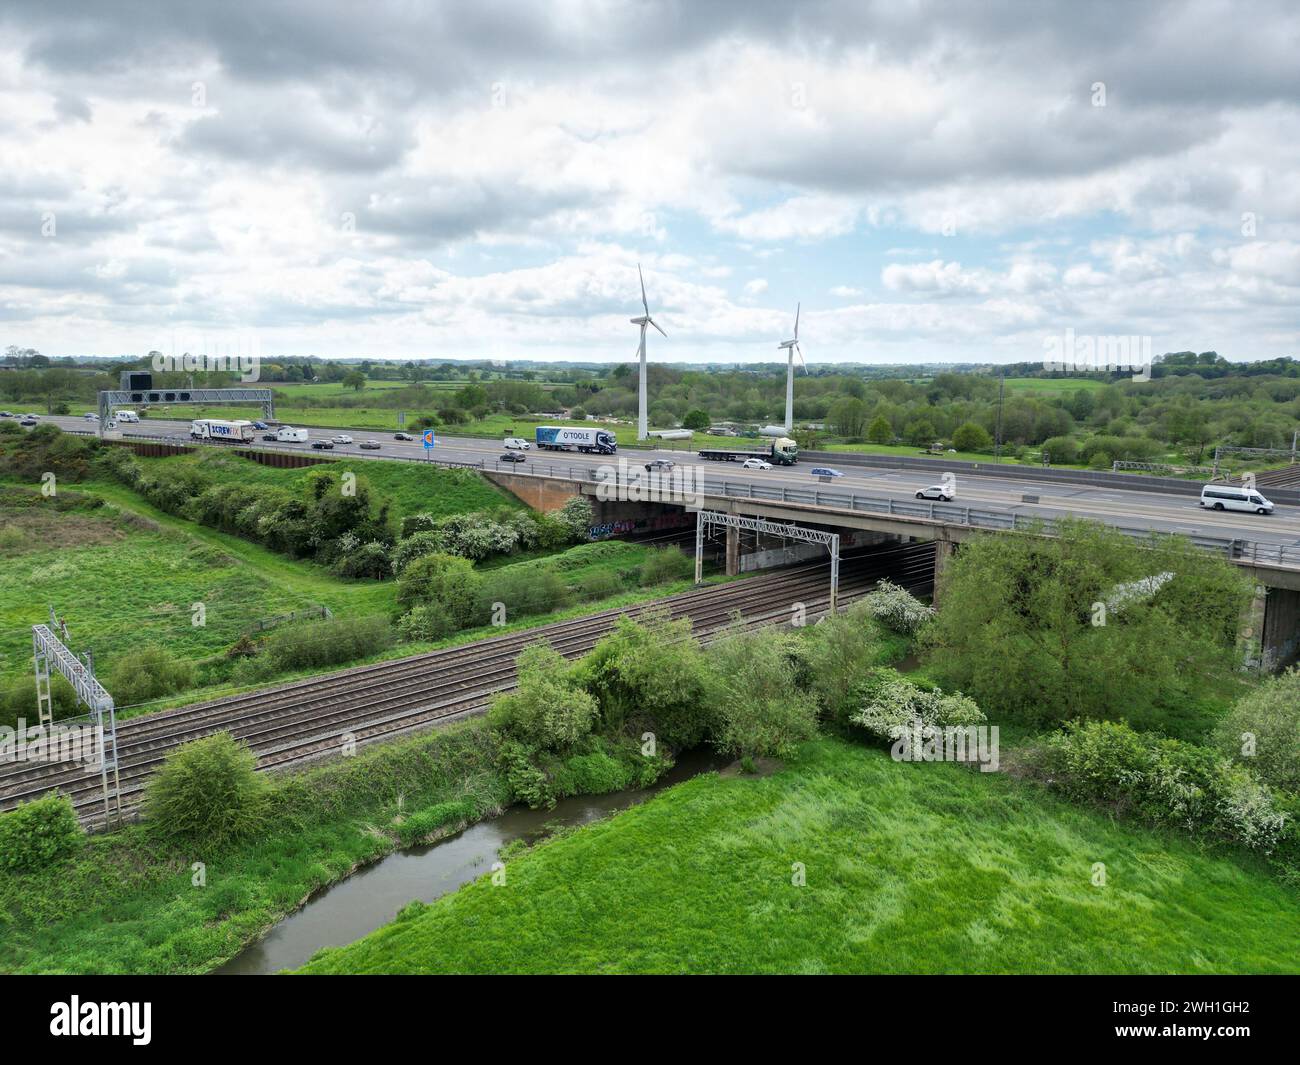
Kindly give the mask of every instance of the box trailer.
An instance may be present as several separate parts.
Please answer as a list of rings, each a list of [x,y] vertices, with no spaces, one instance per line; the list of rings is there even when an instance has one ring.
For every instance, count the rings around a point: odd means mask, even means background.
[[[618,449],[615,435],[607,430],[592,428],[538,426],[535,431],[535,441],[538,449],[551,450],[580,451],[585,453],[612,454]]]
[[[251,421],[245,420],[198,419],[191,422],[190,433],[192,439],[227,441],[242,443],[252,442],[254,438],[254,429]]]

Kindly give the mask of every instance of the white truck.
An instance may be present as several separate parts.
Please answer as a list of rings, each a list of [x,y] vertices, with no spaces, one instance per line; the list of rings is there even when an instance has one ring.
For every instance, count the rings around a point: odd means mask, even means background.
[[[281,426],[276,433],[276,439],[280,442],[305,443],[309,441],[309,431],[305,428],[296,428],[288,426]]]
[[[254,436],[252,421],[245,420],[197,419],[191,422],[190,435],[193,440],[228,441],[242,443],[252,442]]]
[[[113,418],[117,423],[139,423],[140,419],[136,412],[129,410],[119,410],[114,413]]]

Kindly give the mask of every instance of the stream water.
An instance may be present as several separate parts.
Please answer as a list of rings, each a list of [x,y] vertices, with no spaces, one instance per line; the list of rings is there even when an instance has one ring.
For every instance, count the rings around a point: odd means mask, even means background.
[[[560,800],[552,810],[532,810],[519,805],[434,844],[397,851],[316,895],[301,909],[281,921],[263,937],[214,971],[218,974],[266,974],[300,966],[322,947],[347,944],[390,922],[401,908],[416,898],[429,903],[489,871],[501,847],[520,838],[533,842],[563,827],[584,825],[641,802],[658,791],[701,773],[719,769],[727,762],[706,749],[681,754],[675,766],[651,788]]]

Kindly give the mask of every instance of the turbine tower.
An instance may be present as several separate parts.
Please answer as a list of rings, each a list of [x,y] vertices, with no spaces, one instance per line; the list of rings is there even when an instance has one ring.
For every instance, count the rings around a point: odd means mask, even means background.
[[[798,341],[798,327],[801,304],[797,305],[793,339],[782,342],[778,345],[780,350],[786,350],[788,355],[788,370],[787,374],[785,428],[787,434],[793,431],[793,400],[794,358],[797,353],[801,365],[807,374],[806,365]]]
[[[666,338],[666,334],[650,316],[640,264],[638,264],[638,274],[640,281],[644,315],[629,320],[640,327],[640,339],[638,351],[639,363],[639,386],[638,427],[637,440],[645,440],[648,436],[647,368],[646,345],[647,325],[652,326]]]

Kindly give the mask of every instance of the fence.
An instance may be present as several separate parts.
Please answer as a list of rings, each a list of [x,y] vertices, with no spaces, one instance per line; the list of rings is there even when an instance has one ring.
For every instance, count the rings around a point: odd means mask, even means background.
[[[299,620],[319,618],[325,620],[332,618],[332,613],[328,607],[321,605],[257,620],[250,627],[248,633],[258,633],[285,623]]]

